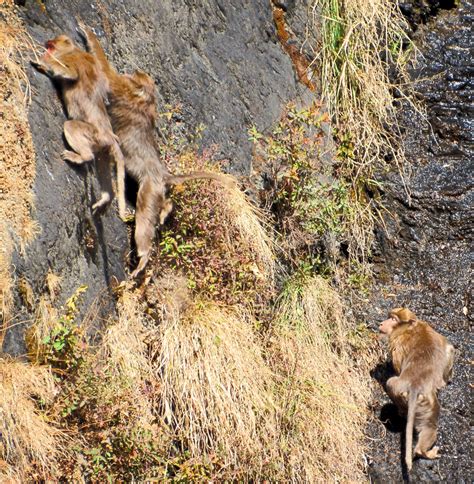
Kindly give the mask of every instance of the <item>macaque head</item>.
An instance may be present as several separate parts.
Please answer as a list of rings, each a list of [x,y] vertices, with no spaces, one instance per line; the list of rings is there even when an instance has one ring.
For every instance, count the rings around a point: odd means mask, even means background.
[[[385,334],[390,335],[395,328],[400,324],[411,324],[416,322],[417,318],[415,314],[406,308],[394,308],[389,313],[389,318],[385,320],[379,325],[379,329],[381,333]]]
[[[154,89],[155,83],[154,79],[146,73],[142,71],[138,70],[136,70],[130,77],[133,81],[142,87],[150,89]]]
[[[143,71],[138,70],[131,74],[126,74],[123,76],[132,81],[133,85],[137,90],[138,95],[141,97],[152,98],[154,101],[155,89],[155,83],[154,79]]]
[[[57,37],[46,42],[45,46],[49,54],[54,54],[56,50],[64,53],[72,52],[76,47],[74,43],[71,38],[65,35],[61,35]]]

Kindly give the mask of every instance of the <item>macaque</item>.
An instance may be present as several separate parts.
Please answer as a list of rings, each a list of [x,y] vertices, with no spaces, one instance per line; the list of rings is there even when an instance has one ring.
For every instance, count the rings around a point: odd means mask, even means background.
[[[437,430],[440,407],[437,396],[438,391],[446,385],[451,377],[454,358],[454,347],[448,342],[446,338],[438,333],[425,322],[417,319],[416,315],[406,308],[396,308],[389,312],[389,318],[381,323],[379,328],[382,333],[388,335],[389,345],[394,369],[398,376],[391,377],[386,384],[387,392],[401,413],[407,415],[406,434],[406,450],[405,459],[408,471],[412,466],[412,451],[413,427],[418,433],[418,440],[414,451],[414,455],[430,459],[438,458],[439,447],[433,447],[437,437]]]
[[[110,103],[108,110],[114,131],[118,137],[125,161],[125,169],[139,184],[136,207],[135,224],[135,239],[139,262],[131,277],[135,278],[143,271],[149,259],[157,221],[162,225],[174,206],[168,196],[169,186],[182,183],[191,180],[204,178],[217,180],[225,184],[229,184],[229,179],[221,175],[207,172],[195,172],[185,175],[172,175],[160,158],[154,134],[155,123],[157,115],[155,103],[155,84],[153,79],[144,72],[138,71],[131,75],[119,75],[108,61],[104,51],[94,33],[80,22],[79,27],[86,40],[89,51],[99,62],[110,84]]]
[[[119,211],[121,218],[125,219],[125,195],[124,191],[125,177],[124,159],[118,143],[118,138],[114,135],[105,104],[109,87],[108,80],[94,56],[82,50],[66,35],[62,35],[46,42],[46,51],[39,61],[32,63],[38,70],[59,83],[68,118],[64,125],[64,134],[67,142],[72,150],[65,150],[62,154],[63,159],[76,164],[82,164],[96,158],[99,182],[101,186],[101,197],[92,207],[94,212],[107,206],[113,198],[109,161],[111,155],[117,165],[117,183]]]

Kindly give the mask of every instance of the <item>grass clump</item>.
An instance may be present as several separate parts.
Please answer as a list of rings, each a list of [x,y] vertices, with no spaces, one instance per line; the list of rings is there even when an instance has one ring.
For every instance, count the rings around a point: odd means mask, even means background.
[[[339,297],[322,277],[310,277],[299,274],[289,280],[278,301],[272,345],[272,361],[278,384],[279,403],[281,411],[279,422],[281,458],[287,462],[285,479],[298,482],[345,481],[355,482],[364,480],[364,471],[361,461],[364,426],[366,417],[365,406],[370,394],[367,381],[360,378],[358,369],[351,357],[351,350],[346,342],[350,326],[344,318],[342,302]]]
[[[216,462],[221,468],[213,477],[242,479],[264,475],[264,469],[272,460],[273,445],[268,445],[276,431],[272,386],[272,374],[264,359],[261,346],[255,333],[255,323],[250,315],[238,308],[221,307],[215,304],[197,304],[190,307],[180,318],[174,317],[168,318],[157,330],[157,351],[156,367],[162,381],[159,408],[167,423],[175,429],[183,450],[187,451],[191,458],[204,458],[210,462],[214,456]]]
[[[172,191],[174,211],[159,236],[159,255],[155,260],[154,272],[159,274],[174,271],[185,277],[189,288],[202,299],[215,300],[231,305],[238,303],[263,306],[271,295],[275,278],[276,262],[273,239],[268,234],[268,224],[262,211],[249,201],[232,176],[222,174],[225,183],[208,180],[190,182]],[[213,151],[209,150],[199,154],[196,141],[185,145],[174,140],[175,135],[171,132],[165,154],[176,173],[187,173],[197,170],[219,172],[219,167],[213,160]]]
[[[6,480],[11,478],[20,482],[26,482],[30,479],[46,480],[57,473],[57,465],[61,452],[61,448],[65,441],[64,436],[56,426],[48,419],[43,411],[44,407],[51,404],[57,391],[57,387],[50,368],[46,366],[34,366],[10,359],[1,358],[0,363],[0,460],[3,464],[0,468],[0,477]]]
[[[408,25],[396,3],[389,0],[377,0],[369,2],[362,0],[314,0],[312,7],[315,32],[321,32],[319,41],[315,47],[315,59],[321,71],[322,98],[329,112],[338,142],[342,172],[349,175],[354,185],[370,186],[373,181],[373,173],[387,160],[393,160],[401,170],[404,163],[404,154],[399,135],[397,119],[397,105],[394,101],[394,94],[412,103],[407,93],[408,74],[407,67],[412,47],[408,34]]]

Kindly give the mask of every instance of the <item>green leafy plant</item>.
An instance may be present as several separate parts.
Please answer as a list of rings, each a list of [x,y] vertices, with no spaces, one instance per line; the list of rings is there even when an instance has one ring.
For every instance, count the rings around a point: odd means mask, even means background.
[[[83,339],[83,333],[76,320],[78,313],[78,304],[83,293],[87,290],[87,286],[81,285],[76,291],[66,302],[64,314],[57,320],[49,334],[42,340],[43,350],[42,352],[44,361],[57,369],[70,370],[78,366],[82,362],[82,357],[80,345]]]
[[[316,102],[310,108],[300,109],[290,104],[275,128],[266,135],[256,133],[253,127],[249,133],[256,146],[257,155],[265,161],[264,177],[265,182],[261,195],[263,205],[272,211],[280,237],[279,244],[288,265],[294,270],[302,262],[313,261],[312,272],[327,276],[336,269],[334,257],[345,259],[349,274],[356,267],[368,273],[367,258],[370,252],[371,239],[368,235],[373,226],[373,216],[367,208],[368,200],[361,198],[365,184],[356,183],[344,172],[337,171],[341,159],[354,159],[354,146],[350,135],[345,135],[337,146],[334,163],[323,162],[323,153],[327,148],[327,138],[324,145],[324,125],[329,119]],[[328,254],[327,240],[331,240],[335,247],[342,246],[347,247],[347,253]]]

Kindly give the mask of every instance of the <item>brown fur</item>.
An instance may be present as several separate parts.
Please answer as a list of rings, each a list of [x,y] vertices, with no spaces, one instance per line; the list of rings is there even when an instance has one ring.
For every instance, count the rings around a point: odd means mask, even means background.
[[[63,159],[78,164],[93,160],[97,156],[98,171],[101,188],[101,197],[93,206],[94,211],[106,206],[112,200],[113,196],[108,158],[111,154],[117,165],[119,211],[122,218],[125,218],[124,171],[124,163],[123,156],[112,128],[105,106],[105,101],[109,87],[108,81],[96,59],[90,54],[78,48],[70,38],[64,35],[60,35],[46,43],[47,51],[38,62],[33,62],[34,66],[41,72],[58,81],[69,120],[64,123],[64,131],[65,137],[72,150],[65,150],[62,155]]]
[[[140,263],[130,276],[135,277],[143,271],[149,259],[157,221],[162,225],[172,209],[172,202],[167,196],[168,186],[200,178],[214,179],[227,184],[226,179],[221,175],[205,172],[196,172],[185,175],[172,175],[160,158],[158,147],[155,140],[154,130],[156,118],[155,87],[153,79],[143,72],[138,71],[131,75],[119,75],[110,64],[97,38],[91,30],[80,23],[81,29],[91,53],[97,58],[110,83],[110,106],[108,110],[115,134],[119,137],[120,145],[124,155],[126,171],[140,183],[137,199],[135,223],[135,240]]]
[[[380,324],[380,331],[389,336],[389,346],[395,371],[399,375],[388,379],[386,387],[389,395],[397,406],[400,412],[407,415],[406,438],[406,453],[405,458],[408,471],[412,466],[412,448],[413,426],[419,434],[417,444],[415,448],[415,455],[430,459],[438,458],[438,447],[433,447],[436,440],[438,420],[440,408],[437,396],[438,391],[447,384],[451,376],[454,356],[454,348],[449,343],[446,338],[438,333],[425,322],[417,319],[416,315],[406,308],[396,308],[389,313],[389,318]]]

